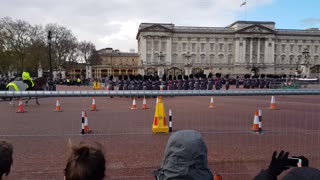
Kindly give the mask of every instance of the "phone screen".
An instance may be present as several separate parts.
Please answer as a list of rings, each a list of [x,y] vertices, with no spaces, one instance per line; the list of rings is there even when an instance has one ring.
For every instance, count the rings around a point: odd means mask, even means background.
[[[287,165],[285,166],[290,167],[297,167],[299,162],[301,165],[302,161],[302,160],[298,158],[288,158],[287,161]]]

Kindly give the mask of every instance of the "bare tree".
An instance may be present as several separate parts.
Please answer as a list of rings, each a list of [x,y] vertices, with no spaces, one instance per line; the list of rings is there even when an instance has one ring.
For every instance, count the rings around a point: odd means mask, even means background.
[[[96,50],[93,50],[89,58],[88,59],[88,63],[91,65],[100,65],[102,60],[100,57],[100,56]]]
[[[4,37],[8,47],[8,50],[14,52],[14,56],[18,61],[14,62],[20,71],[21,73],[24,69],[24,60],[26,56],[27,52],[27,47],[31,45],[30,38],[30,33],[31,25],[27,22],[22,20],[18,20],[14,21],[10,18],[6,17],[1,19],[1,23],[3,27],[2,30]],[[18,66],[20,63],[20,67]]]
[[[89,59],[89,58],[94,52],[96,50],[94,44],[91,42],[85,41],[81,41],[78,46],[79,51],[81,60],[81,62],[88,64],[90,64]]]
[[[51,38],[52,44],[52,58],[54,65],[55,68],[61,68],[70,57],[70,53],[73,53],[74,50],[77,45],[77,41],[76,37],[73,36],[72,32],[68,29],[62,26],[55,24],[47,24],[45,28],[46,32],[51,31],[52,33],[52,40]]]

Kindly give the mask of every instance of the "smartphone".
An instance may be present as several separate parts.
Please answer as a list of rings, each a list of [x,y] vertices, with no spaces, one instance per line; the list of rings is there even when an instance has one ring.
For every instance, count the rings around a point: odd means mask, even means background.
[[[301,168],[302,164],[302,160],[298,158],[290,157],[288,157],[287,165],[285,166],[290,167],[296,167],[300,166]]]

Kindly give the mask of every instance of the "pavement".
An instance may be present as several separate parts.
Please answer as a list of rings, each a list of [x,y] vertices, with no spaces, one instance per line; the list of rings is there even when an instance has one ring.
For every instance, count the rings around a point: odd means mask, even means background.
[[[96,103],[98,111],[90,111],[93,97],[59,97],[63,112],[54,112],[56,98],[39,98],[40,106],[36,105],[35,100],[29,101],[29,106],[24,106],[26,113],[16,113],[18,101],[14,107],[8,105],[8,101],[0,103],[0,140],[6,140],[12,142],[14,146],[14,163],[8,179],[22,180],[31,179],[63,179],[63,171],[70,151],[69,142],[76,144],[80,142],[92,143],[99,142],[103,146],[107,162],[106,179],[154,179],[151,172],[159,167],[169,134],[153,134],[151,128],[154,114],[155,98],[147,98],[148,110],[141,110],[142,98],[137,99],[138,110],[131,110],[132,99],[123,97],[96,97]],[[250,96],[214,97],[216,108],[209,110],[210,97],[162,97],[167,114],[170,108],[173,113],[173,130],[193,129],[201,132],[208,148],[208,159],[211,170],[222,175],[223,179],[230,180],[252,179],[263,168],[267,168],[274,150],[284,150],[289,151],[291,155],[305,155],[309,160],[310,166],[320,168],[320,118],[320,96],[275,96],[278,110],[269,110],[271,96]],[[257,108],[262,108],[263,135],[251,132],[254,112]],[[84,136],[80,135],[81,121],[81,113],[84,109],[88,112],[89,127],[94,133]],[[79,87],[58,87],[65,90]]]

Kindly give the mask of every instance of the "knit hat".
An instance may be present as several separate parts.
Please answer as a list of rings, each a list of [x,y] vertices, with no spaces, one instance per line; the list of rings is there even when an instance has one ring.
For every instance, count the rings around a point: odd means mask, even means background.
[[[288,174],[283,177],[282,180],[320,180],[320,170],[314,168],[308,167],[298,167],[300,168],[295,168],[288,172]]]

